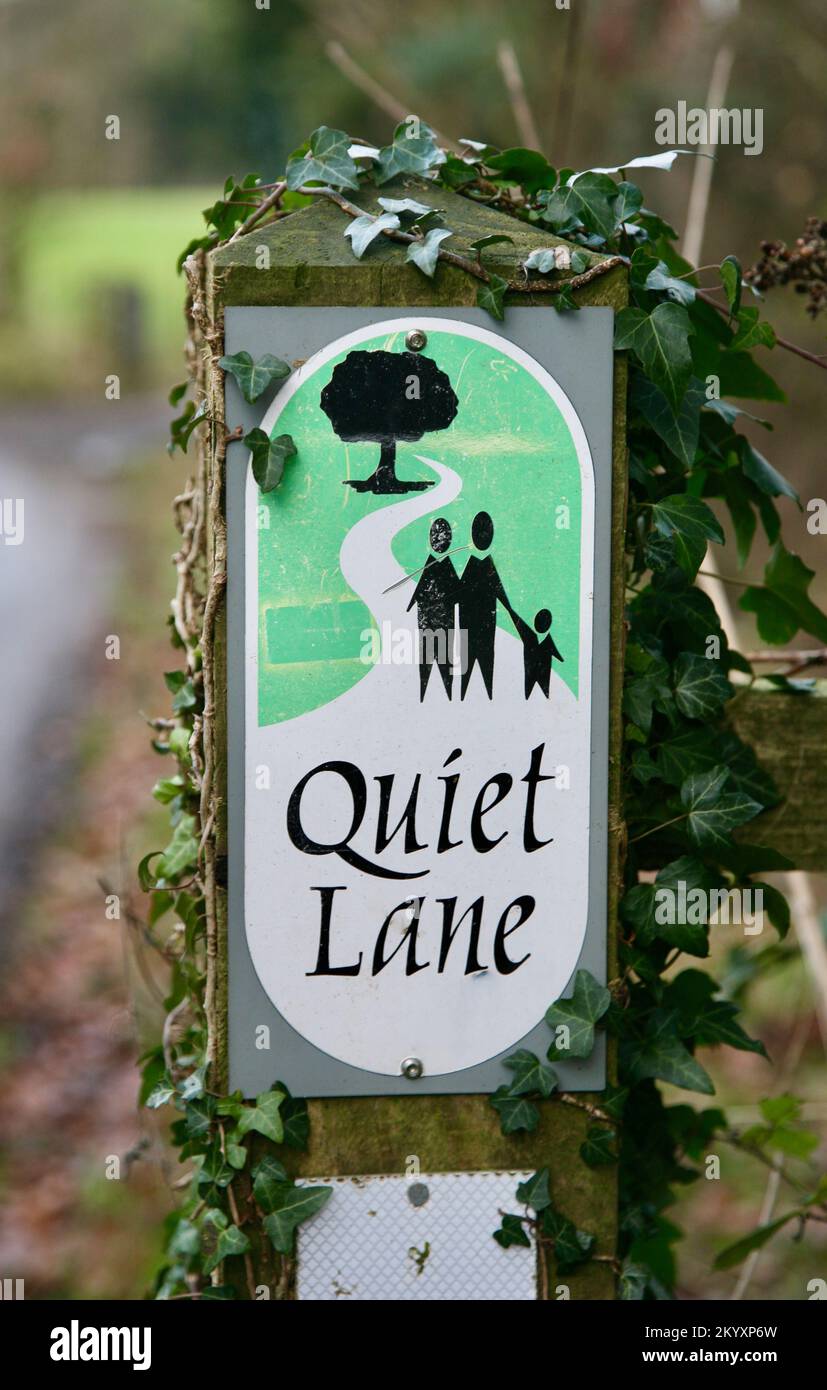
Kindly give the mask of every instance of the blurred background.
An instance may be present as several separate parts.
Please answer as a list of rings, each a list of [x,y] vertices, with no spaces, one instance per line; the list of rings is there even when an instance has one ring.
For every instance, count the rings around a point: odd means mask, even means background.
[[[166,814],[149,797],[159,770],[144,718],[168,712],[162,672],[176,664],[166,637],[176,541],[169,504],[186,476],[186,462],[165,454],[168,388],[183,378],[183,285],[174,262],[230,174],[276,178],[288,154],[320,123],[384,144],[400,115],[413,110],[446,135],[507,146],[537,142],[557,167],[589,168],[656,152],[655,112],[680,100],[704,107],[716,58],[732,65],[724,105],[764,110],[764,153],[719,149],[699,261],[716,264],[729,252],[750,266],[764,237],[794,241],[809,214],[827,215],[825,156],[827,12],[813,0],[574,0],[563,10],[552,0],[453,0],[272,1],[240,0],[0,0],[0,497],[25,500],[25,544],[0,546],[0,690],[0,1062],[3,1206],[0,1272],[26,1278],[27,1297],[138,1297],[144,1292],[159,1258],[162,1222],[176,1181],[150,1117],[137,1109],[135,1057],[159,1036],[163,975],[141,947],[134,865],[161,842]],[[806,1118],[824,1133],[827,1117],[816,989],[793,932],[781,949],[722,928],[709,965],[746,1007],[745,1028],[764,1041],[775,1063],[727,1050],[702,1056],[735,1122],[753,1121],[759,1098],[785,1087],[804,1098]],[[825,1248],[777,1238],[744,1277],[710,1272],[715,1249],[756,1223],[767,1198],[767,1171],[734,1151],[722,1152],[722,1178],[688,1187],[671,1216],[684,1231],[678,1282],[681,1297],[802,1298],[808,1278],[827,1275]],[[792,406],[760,409],[777,427],[755,441],[808,498],[824,495],[824,379],[816,368],[776,349],[770,366]],[[686,159],[671,174],[643,171],[646,202],[680,228],[685,224],[695,161]],[[765,307],[778,332],[817,353],[824,352],[825,325],[806,319],[800,299],[778,290]],[[823,538],[807,533],[806,518],[784,499],[786,543],[818,571],[812,596],[827,604]],[[743,649],[758,646],[751,619],[740,616]],[[120,376],[120,400],[105,399],[104,377]],[[106,916],[106,894],[121,895],[120,921]],[[111,1155],[121,1158],[121,1182],[105,1177]],[[105,139],[106,119],[119,117],[120,139]]]

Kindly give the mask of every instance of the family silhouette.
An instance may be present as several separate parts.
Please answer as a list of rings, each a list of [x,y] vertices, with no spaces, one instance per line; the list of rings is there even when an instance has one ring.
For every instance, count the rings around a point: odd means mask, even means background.
[[[539,609],[531,626],[518,614],[510,603],[490,551],[494,536],[493,520],[487,512],[479,511],[472,521],[471,539],[478,554],[471,554],[460,576],[451,558],[452,530],[448,521],[440,516],[432,522],[429,535],[430,551],[407,609],[416,606],[419,636],[420,701],[424,699],[433,666],[437,667],[449,700],[452,695],[455,635],[459,630],[461,646],[460,699],[464,699],[475,667],[479,668],[489,699],[493,698],[494,662],[498,603],[509,615],[523,644],[525,699],[537,685],[545,696],[549,697],[552,660],[564,661],[551,635],[552,614],[548,608]]]

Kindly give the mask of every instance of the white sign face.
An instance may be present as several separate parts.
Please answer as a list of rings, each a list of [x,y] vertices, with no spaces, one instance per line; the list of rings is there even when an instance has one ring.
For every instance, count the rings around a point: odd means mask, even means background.
[[[301,1036],[332,1057],[367,1071],[397,1077],[407,1059],[416,1059],[426,1076],[453,1074],[497,1055],[523,1038],[565,988],[579,959],[588,917],[594,550],[594,472],[584,429],[562,388],[531,356],[496,333],[450,318],[406,317],[361,328],[316,353],[288,380],[261,423],[271,437],[289,433],[297,448],[278,489],[262,495],[249,471],[246,494],[244,915],[250,955],[269,1000]],[[427,336],[424,349],[408,351],[405,336],[415,328]]]

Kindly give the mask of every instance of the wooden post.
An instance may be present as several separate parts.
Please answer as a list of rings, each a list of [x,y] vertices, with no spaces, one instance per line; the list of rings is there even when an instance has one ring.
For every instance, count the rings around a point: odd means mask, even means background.
[[[400,248],[380,237],[363,260],[355,260],[343,235],[346,220],[338,207],[323,200],[188,263],[196,331],[192,354],[212,422],[203,446],[200,482],[210,576],[203,646],[206,708],[204,714],[206,757],[202,811],[206,840],[209,972],[207,996],[211,1057],[225,1085],[228,1073],[227,1000],[228,945],[227,820],[226,469],[243,465],[241,444],[226,445],[224,381],[217,362],[224,350],[224,312],[229,306],[340,307],[403,309],[475,305],[477,284],[461,270],[441,263],[432,281],[402,259]],[[600,1096],[578,1093],[573,1104],[544,1101],[536,1132],[504,1137],[488,1095],[400,1095],[310,1099],[310,1143],[306,1152],[292,1156],[295,1175],[404,1174],[408,1155],[417,1154],[423,1173],[550,1168],[554,1200],[571,1220],[597,1235],[597,1254],[609,1258],[616,1250],[617,1222],[616,1168],[587,1168],[577,1153],[590,1121],[585,1107]],[[607,980],[616,974],[616,923],[624,841],[619,782],[621,726],[620,704],[623,645],[623,546],[627,476],[625,429],[625,362],[615,361],[612,475],[611,649],[608,913],[609,924]],[[508,279],[520,275],[519,265],[532,249],[564,242],[440,188],[438,202],[457,238],[466,244],[490,233],[504,233],[514,245],[491,247],[491,269]],[[620,308],[628,302],[626,269],[615,265],[574,292],[578,305]],[[591,1261],[566,1279],[573,1298],[612,1299],[615,1278],[609,1263]],[[291,1297],[290,1269],[279,1265],[265,1239],[254,1249],[255,1284],[266,1285],[274,1297]],[[409,179],[380,191],[392,197],[427,198],[432,192],[426,181]],[[508,301],[553,316],[550,296],[511,295]],[[281,1074],[275,1057],[273,1081]],[[556,1298],[553,1279],[547,1297]]]

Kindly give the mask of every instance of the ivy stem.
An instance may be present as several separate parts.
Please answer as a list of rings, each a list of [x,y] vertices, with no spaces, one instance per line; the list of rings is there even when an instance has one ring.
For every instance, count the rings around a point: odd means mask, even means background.
[[[733,586],[747,588],[764,588],[765,586],[758,581],[749,581],[733,578],[703,570],[699,570],[698,574],[704,577],[713,578],[721,582],[729,584]]]
[[[629,844],[634,843],[673,824],[686,819],[689,813],[685,812],[678,816],[674,817],[647,830],[638,835],[631,837]]]
[[[797,355],[823,369],[827,370],[827,355],[820,356],[800,347],[788,340],[776,335],[776,344],[784,349]],[[729,308],[722,305],[712,298],[710,294],[699,289],[696,293],[696,297],[715,309],[724,317],[729,320],[731,316]]]
[[[234,242],[253,228],[267,212],[279,202],[287,186],[286,181],[282,180],[275,184],[272,191],[236,230],[228,241]]]
[[[542,280],[508,280],[507,284],[509,291],[528,293],[538,292],[559,293],[566,288],[575,290],[624,263],[623,257],[613,256],[598,263],[582,273],[558,282],[550,282]],[[437,259],[461,269],[484,284],[491,284],[491,276],[478,261],[440,247],[437,253]],[[336,190],[326,186],[312,187],[302,185],[297,192],[305,196],[322,196],[333,202],[352,218],[368,215]],[[422,239],[411,233],[390,229],[383,229],[383,234],[390,239],[408,245],[418,242]],[[232,239],[233,240],[240,234],[241,228]]]

